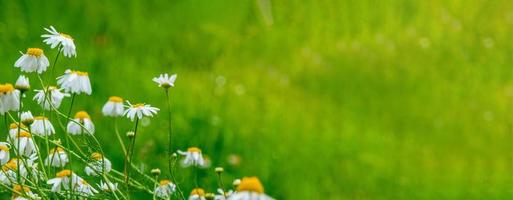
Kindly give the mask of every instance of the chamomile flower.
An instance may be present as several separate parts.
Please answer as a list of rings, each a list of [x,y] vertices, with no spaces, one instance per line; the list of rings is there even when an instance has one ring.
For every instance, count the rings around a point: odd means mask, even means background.
[[[47,184],[52,185],[51,192],[59,192],[62,190],[68,191],[71,189],[70,186],[73,186],[73,191],[80,184],[83,179],[71,171],[66,169],[56,173],[56,177],[47,181]]]
[[[118,187],[118,183],[106,182],[100,181],[100,184],[98,185],[101,190],[107,192],[117,191]]]
[[[34,121],[31,125],[31,132],[34,134],[41,136],[49,136],[55,134],[55,130],[53,125],[52,124],[48,119],[48,118],[41,116],[39,116],[34,118]]]
[[[177,76],[178,75],[174,74],[170,76],[166,73],[167,74],[162,74],[158,77],[153,78],[152,80],[158,84],[160,88],[161,87],[167,89],[171,87],[174,87],[174,83],[176,79]]]
[[[169,199],[176,189],[176,185],[174,184],[170,181],[166,179],[159,181],[159,186],[156,187],[154,192],[157,197],[164,199]]]
[[[81,179],[78,184],[76,189],[77,193],[83,197],[87,197],[94,196],[96,192],[97,193],[99,192],[94,188],[86,181],[83,179]],[[82,198],[85,199],[87,198]]]
[[[12,200],[37,200],[41,199],[37,194],[32,192],[28,186],[23,186],[16,184],[15,184],[12,189],[13,189]]]
[[[5,142],[0,142],[0,165],[4,165],[5,164],[9,161],[10,157],[10,153],[9,152],[10,148],[10,144]]]
[[[64,97],[68,97],[71,96],[67,93],[60,92],[63,90],[53,86],[49,86],[45,89],[41,90],[34,90],[37,92],[33,99],[34,100],[46,110],[52,110],[52,106],[53,108],[58,109],[59,108]],[[49,94],[44,94],[47,93]]]
[[[48,166],[57,167],[64,167],[69,161],[67,153],[62,148],[58,147],[55,148],[50,150],[48,157],[45,159],[44,164]]]
[[[230,196],[229,200],[272,200],[274,199],[268,196],[264,193],[264,188],[261,183],[259,179],[256,177],[244,177],[241,181],[240,185],[237,188],[235,193]]]
[[[188,200],[206,200],[205,195],[205,191],[201,188],[194,188],[191,192],[189,197]]]
[[[0,182],[5,185],[11,185],[17,183],[17,173],[18,167],[17,162],[18,162],[16,158],[14,158],[10,160],[5,164],[1,167],[0,176]]]
[[[15,88],[21,91],[22,92],[24,92],[30,89],[30,86],[29,79],[23,75],[20,75],[15,84]]]
[[[30,125],[34,122],[34,118],[31,112],[29,111],[25,111],[27,112],[22,112],[21,115],[21,120],[22,124],[26,125]]]
[[[61,45],[61,49],[60,49],[66,57],[76,57],[76,47],[74,43],[73,38],[69,35],[62,33],[58,32],[53,26],[50,26],[50,29],[44,28],[49,34],[44,34],[40,37],[46,38],[42,41],[49,45],[52,49],[60,45]]]
[[[196,147],[189,147],[186,152],[182,151],[179,150],[178,153],[186,157],[185,158],[183,161],[182,165],[185,167],[192,166],[204,166],[205,164],[204,158],[203,158],[201,149],[200,149]]]
[[[31,135],[31,134],[25,131],[22,131],[18,133],[17,136],[14,141],[14,145],[20,155],[29,156],[36,152],[36,147]]]
[[[124,111],[123,99],[120,97],[115,96],[111,96],[107,102],[103,107],[102,109],[102,113],[106,116],[116,117],[123,116]]]
[[[57,82],[60,87],[64,89],[65,92],[69,92],[75,94],[79,94],[84,93],[88,95],[90,95],[92,92],[91,86],[88,73],[87,72],[77,71],[66,69],[65,74],[57,78]]]
[[[67,126],[67,132],[73,135],[78,135],[87,133],[88,134],[94,134],[95,130],[94,124],[93,123],[88,113],[84,111],[80,111],[75,114],[75,115],[74,119],[69,122]]]
[[[19,123],[11,123],[9,127],[9,136],[7,139],[8,142],[13,142],[15,139],[18,132],[22,131],[26,131],[27,129],[27,127],[23,124],[20,125],[22,126],[18,126]]]
[[[12,84],[0,84],[0,114],[3,115],[7,112],[12,111],[18,111],[20,103],[20,91],[14,88]]]
[[[108,173],[112,170],[112,166],[111,161],[104,157],[101,153],[95,152],[96,153],[92,153],[91,158],[93,161],[87,164],[87,165],[84,170],[88,176],[98,176],[100,172],[101,173],[104,173],[102,172]]]
[[[30,73],[32,72],[36,72],[40,74],[47,70],[47,69],[50,64],[48,59],[44,54],[43,50],[39,48],[28,48],[26,53],[24,55],[22,52],[22,56],[15,62],[14,66],[21,69],[21,71]]]
[[[127,100],[128,108],[125,110],[124,115],[125,115],[130,119],[133,121],[134,121],[136,117],[140,120],[141,119],[145,116],[151,117],[159,111],[159,109],[155,107],[152,107],[151,105],[139,103],[140,104],[133,104],[133,105],[129,102]]]

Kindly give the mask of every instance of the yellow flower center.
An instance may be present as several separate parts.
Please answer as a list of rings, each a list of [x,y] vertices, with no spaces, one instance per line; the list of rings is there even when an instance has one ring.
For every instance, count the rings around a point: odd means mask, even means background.
[[[109,99],[110,102],[121,103],[123,102],[123,99],[120,97],[115,96],[111,96]]]
[[[8,149],[10,148],[4,145],[0,145],[0,150],[3,151],[9,152],[10,149]]]
[[[63,152],[64,152],[64,149],[60,147],[55,147],[57,148],[54,148],[50,150],[50,154],[58,153]]]
[[[87,112],[83,111],[80,111],[76,113],[75,116],[76,119],[90,119],[90,117]]]
[[[10,129],[17,129],[18,127],[18,123],[11,123],[10,125]],[[26,128],[26,126],[22,124],[21,123],[21,128]]]
[[[197,195],[201,197],[204,197],[205,195],[205,191],[201,188],[196,188],[192,190],[190,194],[191,196],[193,195]]]
[[[196,147],[190,147],[190,149],[189,147],[187,151],[193,153],[194,152],[198,152],[198,153],[202,151],[198,148]]]
[[[5,171],[12,170],[16,170],[17,168],[17,160],[16,158],[12,158],[11,160],[4,165],[2,166],[2,170]]]
[[[62,37],[67,38],[73,40],[73,39],[70,35],[63,33],[59,33]]]
[[[21,191],[28,192],[30,191],[30,188],[26,186],[22,186],[17,184],[13,186],[13,190],[17,192],[21,192],[19,193],[23,192]]]
[[[139,104],[135,104],[134,103],[133,108],[140,108],[144,107],[144,104],[142,103],[137,103]]]
[[[25,131],[21,131],[18,135],[18,138],[23,137],[30,138],[31,136],[31,134]]]
[[[249,191],[259,193],[264,193],[264,189],[260,181],[257,177],[244,177],[241,182],[237,189],[238,192],[243,191]]]
[[[95,152],[93,154],[92,152],[91,158],[95,160],[102,160],[103,159],[103,155],[101,153]]]
[[[88,72],[76,71],[72,71],[70,72],[79,76],[88,76]]]
[[[28,48],[27,51],[26,55],[27,54],[33,56],[39,57],[43,54],[43,50],[39,48]]]
[[[170,183],[170,181],[166,179],[163,179],[165,180],[161,180],[159,183],[161,187],[162,186],[166,185]]]
[[[56,172],[56,177],[62,178],[65,177],[71,176],[72,172],[71,170],[63,170],[61,171],[57,173]]]
[[[6,93],[14,91],[14,88],[12,84],[6,83],[8,84],[0,84],[0,93]]]

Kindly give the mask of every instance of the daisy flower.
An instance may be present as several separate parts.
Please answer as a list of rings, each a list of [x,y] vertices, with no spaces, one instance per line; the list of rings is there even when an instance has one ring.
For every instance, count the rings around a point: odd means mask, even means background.
[[[159,186],[155,188],[155,192],[154,190],[156,196],[163,199],[169,199],[176,189],[176,185],[174,184],[170,181],[166,179],[159,181]]]
[[[237,188],[235,193],[230,196],[229,200],[272,200],[274,199],[268,196],[264,193],[264,189],[260,181],[257,177],[244,177],[241,181],[240,185]]]
[[[15,184],[12,189],[13,189],[12,200],[37,200],[41,199],[37,194],[32,192],[28,186],[23,186],[16,184]]]
[[[192,165],[195,166],[204,166],[205,164],[204,158],[203,158],[202,154],[201,149],[200,149],[196,147],[189,147],[186,152],[178,150],[178,153],[184,156],[185,156],[185,158],[182,163],[184,167],[187,167]]]
[[[15,84],[15,88],[21,91],[22,92],[24,92],[30,89],[30,86],[29,79],[23,75],[20,75]]]
[[[106,182],[100,181],[100,185],[99,183],[98,185],[101,190],[106,192],[117,191],[118,185],[118,183]]]
[[[74,187],[72,188],[75,189],[81,182],[82,178],[77,175],[70,170],[65,169],[57,173],[56,172],[56,177],[47,181],[47,184],[52,185],[51,192],[59,192],[62,190],[70,191],[70,185]],[[71,185],[70,183],[71,180]]]
[[[10,148],[10,144],[5,142],[0,142],[0,165],[4,165],[5,164],[9,161],[10,157],[10,153],[9,152]]]
[[[83,111],[78,111],[75,115],[74,119],[69,122],[67,126],[67,132],[73,135],[78,135],[87,133],[90,134],[94,134],[95,130],[95,127],[87,112]]]
[[[50,150],[48,157],[45,159],[44,164],[48,166],[57,167],[64,167],[69,161],[67,153],[62,148],[58,147],[55,148]]]
[[[71,96],[67,93],[64,93],[60,91],[63,89],[57,89],[59,88],[53,86],[49,86],[45,89],[41,90],[34,90],[37,92],[33,99],[34,100],[46,110],[51,110],[53,106],[56,110],[60,107],[63,97],[67,97]],[[46,94],[44,93],[48,93],[48,95]]]
[[[92,153],[91,158],[93,161],[89,163],[88,164],[85,168],[84,170],[88,176],[96,176],[100,175],[97,173],[103,173],[104,170],[106,172],[104,173],[109,173],[112,169],[112,165],[110,161],[101,154],[102,153],[94,152],[96,153]]]
[[[20,127],[18,127],[18,123],[11,123],[9,127],[9,136],[11,136],[7,138],[7,141],[10,142],[14,141],[18,132],[21,131],[27,130],[27,127],[23,124],[22,123]]]
[[[31,134],[25,131],[21,131],[17,136],[15,140],[14,141],[14,145],[16,149],[17,149],[20,155],[30,156],[31,155],[36,152],[36,147],[34,142],[31,136]]]
[[[21,69],[21,71],[30,73],[32,72],[36,72],[40,74],[47,70],[47,68],[50,64],[42,49],[38,48],[28,48],[26,53],[24,55],[22,52],[22,56],[15,62],[14,66]]]
[[[111,96],[107,102],[103,107],[102,109],[102,113],[106,116],[116,117],[123,116],[124,111],[123,99],[120,97],[115,96]]]
[[[21,115],[21,120],[22,124],[26,125],[30,125],[34,122],[34,118],[31,112],[29,111],[25,111],[27,112],[22,112]]]
[[[189,197],[188,200],[206,200],[205,195],[205,191],[201,188],[194,188],[191,192]]]
[[[158,77],[153,78],[152,80],[158,84],[160,88],[161,87],[167,89],[171,87],[174,87],[174,83],[176,79],[177,75],[178,74],[174,74],[170,76],[166,73],[167,74],[162,74]]]
[[[78,184],[76,189],[77,193],[83,197],[87,197],[94,196],[96,192],[97,193],[99,192],[94,188],[86,181],[83,179],[81,179]],[[88,198],[83,198],[86,199]]]
[[[57,78],[57,82],[60,87],[64,89],[65,92],[70,92],[75,94],[79,94],[84,93],[88,95],[90,95],[92,92],[91,86],[88,74],[87,72],[77,71],[66,69],[65,74]]]
[[[31,132],[34,134],[41,136],[47,136],[55,134],[55,130],[53,125],[52,124],[48,119],[48,118],[42,116],[38,116],[36,117],[35,117],[33,122],[31,125]]]
[[[7,112],[12,111],[18,111],[20,103],[20,91],[15,89],[12,84],[0,84],[0,114],[3,115]]]
[[[73,38],[69,35],[63,33],[59,33],[53,26],[50,26],[50,29],[44,28],[49,34],[44,34],[40,37],[46,38],[42,41],[51,46],[52,49],[60,45],[63,47],[59,50],[63,52],[64,56],[69,57],[76,57],[76,47],[74,43]]]
[[[159,111],[159,109],[150,105],[141,103],[132,105],[131,103],[127,101],[128,107],[129,108],[125,110],[124,115],[125,115],[130,119],[133,121],[134,121],[136,117],[140,120],[144,116],[152,117],[155,114]]]
[[[17,162],[18,162],[16,158],[13,158],[10,160],[5,164],[1,167],[0,176],[0,181],[2,184],[9,185],[9,186],[13,184],[17,183],[17,171],[18,167]]]

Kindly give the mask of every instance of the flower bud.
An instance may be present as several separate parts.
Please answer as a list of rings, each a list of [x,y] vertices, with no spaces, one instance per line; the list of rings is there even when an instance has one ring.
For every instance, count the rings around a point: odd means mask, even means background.
[[[21,115],[21,122],[26,125],[30,125],[34,122],[34,118],[31,112],[29,111],[25,112],[22,112]]]
[[[20,75],[15,84],[15,88],[21,91],[22,92],[28,91],[30,88],[29,79],[23,75]]]
[[[214,200],[215,199],[215,195],[212,193],[206,193],[205,196],[206,199],[209,200]]]
[[[151,173],[153,176],[157,176],[161,174],[161,170],[157,168],[156,169],[152,169],[151,172]]]
[[[130,131],[126,133],[126,136],[131,139],[132,138],[135,136],[135,133],[131,131]]]
[[[178,156],[177,153],[173,153],[172,156],[172,158],[176,158]]]
[[[224,170],[222,167],[216,167],[215,170],[215,172],[219,174],[225,171]]]
[[[235,179],[233,182],[234,187],[236,187],[240,185],[241,181],[240,179]]]

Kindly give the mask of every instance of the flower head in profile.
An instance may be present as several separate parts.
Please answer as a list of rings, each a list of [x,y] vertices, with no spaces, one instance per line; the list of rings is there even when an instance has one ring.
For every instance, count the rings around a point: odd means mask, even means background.
[[[4,165],[5,164],[10,160],[10,156],[9,152],[10,148],[10,144],[6,142],[0,142],[0,165]]]
[[[26,125],[30,125],[34,122],[34,118],[31,112],[30,111],[26,111],[21,113],[21,120],[22,124]]]
[[[205,195],[205,191],[201,188],[194,188],[191,192],[189,196],[188,200],[206,200]]]
[[[21,91],[22,92],[24,92],[30,89],[30,85],[29,80],[26,76],[22,75],[20,75],[15,84],[15,88]]]
[[[50,34],[44,34],[40,37],[46,38],[42,41],[49,45],[52,49],[56,47],[61,46],[59,50],[63,52],[64,56],[69,57],[76,57],[76,47],[73,39],[70,35],[58,32],[53,26],[50,26],[50,28],[43,28]]]
[[[2,165],[0,175],[0,182],[5,185],[11,185],[17,183],[17,179],[18,173],[17,174],[18,168],[17,162],[18,164],[17,158],[11,158],[6,164]],[[22,171],[21,170],[20,172],[22,176],[26,175],[22,173]]]
[[[158,84],[160,88],[161,87],[167,89],[171,87],[174,87],[174,83],[176,79],[177,75],[178,74],[174,74],[170,76],[166,73],[167,74],[162,74],[158,77],[153,78],[152,80]]]
[[[202,150],[196,147],[189,147],[186,152],[178,150],[178,153],[186,157],[184,159],[182,164],[184,167],[193,166],[198,166],[202,167],[205,165],[205,161],[202,155]]]
[[[15,139],[18,132],[22,131],[26,131],[28,130],[26,126],[22,123],[23,124],[19,124],[18,122],[14,122],[9,125],[9,138],[7,138],[8,143],[9,142],[13,142]]]
[[[52,110],[52,106],[56,109],[58,109],[59,108],[64,97],[68,97],[69,95],[68,93],[64,93],[60,91],[63,90],[53,86],[49,86],[45,89],[41,90],[34,90],[37,92],[33,99],[34,100],[46,110]]]
[[[83,179],[82,179],[78,182],[76,190],[78,194],[84,197],[88,197],[93,196],[97,193],[99,192],[86,181]]]
[[[88,73],[87,72],[77,71],[66,69],[65,74],[57,78],[57,82],[62,89],[64,89],[65,92],[69,92],[75,94],[79,94],[84,93],[88,95],[90,95],[92,92],[91,86]]]
[[[35,117],[33,122],[31,125],[31,132],[34,134],[41,136],[49,136],[55,134],[55,130],[54,127],[47,117],[40,116],[36,116],[38,117]]]
[[[91,158],[92,161],[88,163],[84,170],[88,176],[99,176],[102,172],[108,173],[112,170],[112,166],[111,161],[104,157],[101,153],[96,152],[92,153]]]
[[[7,83],[8,84],[0,84],[0,114],[3,115],[7,112],[12,111],[18,111],[20,103],[20,91],[14,88],[15,87],[11,84]]]
[[[48,59],[44,54],[43,50],[39,48],[28,48],[26,53],[24,55],[22,52],[22,56],[15,62],[14,66],[21,69],[21,71],[29,73],[34,72],[36,72],[40,74],[47,70],[47,69],[49,65],[50,64]]]
[[[24,186],[16,184],[15,184],[12,189],[13,190],[12,199],[15,200],[37,200],[41,199],[37,194],[32,192],[28,186]]]
[[[159,109],[150,105],[141,103],[137,104],[131,104],[128,100],[127,102],[128,106],[124,113],[125,116],[133,121],[134,121],[136,117],[140,120],[141,119],[145,116],[150,117],[151,117],[159,111]]]
[[[67,153],[65,152],[63,148],[59,147],[57,147],[55,148],[50,150],[50,151],[47,158],[45,159],[44,164],[48,166],[55,167],[64,167],[69,161]]]
[[[124,111],[125,111],[123,103],[123,99],[120,97],[115,96],[111,96],[108,100],[106,104],[104,105],[102,109],[102,113],[106,116],[115,117],[123,116]]]
[[[73,190],[77,188],[80,183],[81,185],[83,179],[71,171],[66,169],[56,173],[56,177],[51,179],[47,181],[47,184],[52,185],[51,192],[59,192],[62,190],[64,190],[68,191],[72,188],[69,186],[73,186]]]
[[[163,199],[169,199],[176,189],[176,185],[174,184],[170,181],[166,179],[159,181],[159,185],[155,188],[155,192],[154,190],[156,196]]]
[[[95,130],[95,127],[88,113],[84,111],[80,111],[75,114],[75,115],[74,119],[69,122],[67,126],[67,132],[73,135],[90,134],[94,134]]]
[[[36,145],[32,138],[31,134],[30,133],[25,131],[20,131],[22,132],[19,132],[14,141],[14,145],[15,147],[18,151],[20,155],[29,156],[35,153],[36,151]]]
[[[241,181],[237,188],[235,193],[230,196],[229,200],[272,200],[274,199],[268,196],[264,193],[264,188],[260,181],[257,177],[244,177]]]

